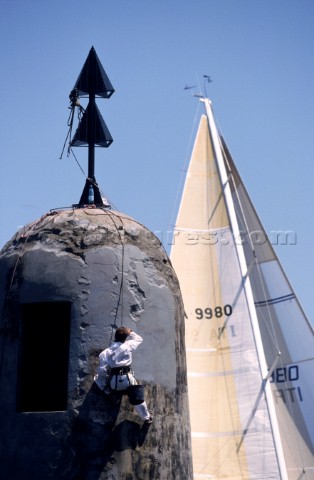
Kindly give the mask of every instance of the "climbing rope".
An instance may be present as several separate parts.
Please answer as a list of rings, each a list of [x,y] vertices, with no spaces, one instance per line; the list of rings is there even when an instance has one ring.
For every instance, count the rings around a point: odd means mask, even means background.
[[[125,254],[124,235],[121,234],[121,230],[124,229],[123,222],[121,218],[119,216],[119,219],[121,223],[121,228],[119,229],[114,219],[112,214],[109,212],[105,212],[109,216],[113,223],[115,227],[119,237],[121,245],[122,250],[121,255],[121,279],[119,291],[118,296],[117,306],[115,314],[115,317],[111,334],[111,336],[109,344],[111,343],[113,337],[113,333],[117,326],[117,322],[120,304],[121,306],[121,317],[120,315],[121,321],[121,325],[119,326],[122,326],[123,313],[123,295],[124,273],[124,260]]]
[[[124,274],[124,259],[125,255],[124,240],[124,236],[122,233],[124,230],[123,220],[120,216],[116,215],[104,208],[101,209],[105,214],[109,216],[118,234],[120,241],[122,250],[121,257],[121,278],[119,290],[118,295],[117,305],[113,324],[111,325],[112,327],[111,335],[109,341],[109,346],[113,340],[114,332],[117,328],[119,309],[121,314],[120,317],[120,326],[122,326],[123,312],[123,296]],[[121,223],[120,228],[117,224],[113,216],[117,216]],[[121,305],[121,310],[120,308]]]
[[[70,147],[69,146],[70,154],[71,152],[78,166],[83,174],[86,179],[87,177],[87,176],[85,172],[79,162],[77,158],[74,153],[73,149]],[[68,155],[69,157],[69,154]]]

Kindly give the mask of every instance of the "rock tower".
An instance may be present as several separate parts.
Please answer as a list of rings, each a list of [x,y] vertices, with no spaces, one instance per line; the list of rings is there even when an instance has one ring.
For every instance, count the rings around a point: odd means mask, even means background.
[[[86,182],[79,204],[67,209],[52,211],[21,230],[0,251],[0,390],[0,461],[3,478],[7,480],[147,480],[192,480],[192,472],[184,339],[184,312],[177,278],[162,245],[155,235],[133,218],[104,206],[92,171]],[[145,386],[145,398],[154,418],[153,425],[143,424],[124,395],[103,394],[94,382],[99,353],[111,343],[115,328],[124,325],[143,336],[143,342],[134,355],[133,367],[137,380]],[[87,198],[93,186],[93,203]],[[72,140],[79,143],[80,131]]]

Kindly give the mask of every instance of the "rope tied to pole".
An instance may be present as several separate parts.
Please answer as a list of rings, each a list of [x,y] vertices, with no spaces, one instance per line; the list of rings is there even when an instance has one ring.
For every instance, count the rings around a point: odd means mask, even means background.
[[[79,90],[76,88],[71,91],[69,95],[70,103],[70,107],[68,107],[70,111],[67,123],[67,125],[69,128],[67,135],[64,142],[61,154],[59,159],[62,159],[66,143],[69,138],[67,153],[67,157],[69,157],[71,151],[72,133],[73,126],[74,120],[75,110],[76,106],[78,109],[78,113],[77,117],[79,123],[85,111],[85,110],[81,105],[79,101]]]

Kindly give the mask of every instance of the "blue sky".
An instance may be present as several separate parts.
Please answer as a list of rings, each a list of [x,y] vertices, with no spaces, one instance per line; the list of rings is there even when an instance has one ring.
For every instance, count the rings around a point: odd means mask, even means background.
[[[118,209],[132,216],[162,237],[167,248],[168,234],[176,214],[183,171],[189,157],[200,108],[194,98],[183,89],[186,84],[202,86],[202,74],[212,75],[213,83],[207,88],[219,125],[256,208],[268,233],[279,230],[296,233],[296,245],[279,245],[276,250],[297,295],[312,322],[314,317],[312,290],[314,260],[312,243],[314,236],[313,218],[314,130],[314,2],[310,0],[87,0],[0,0],[1,122],[0,247],[23,225],[27,224],[53,208],[69,206],[78,202],[84,185],[84,176],[72,157],[59,158],[67,131],[68,97],[91,47],[95,49],[116,91],[110,100],[99,100],[98,105],[114,139],[112,147],[96,151],[96,178],[102,190]],[[83,168],[87,172],[87,150],[78,147],[75,152]]]

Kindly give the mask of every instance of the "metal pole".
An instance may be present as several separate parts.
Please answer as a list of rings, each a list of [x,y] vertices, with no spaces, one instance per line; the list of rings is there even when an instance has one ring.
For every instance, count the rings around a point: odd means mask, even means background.
[[[95,131],[94,133],[95,125],[95,109],[96,111],[95,104],[95,95],[92,91],[89,95],[89,109],[88,128],[88,177],[94,181],[95,179]]]

